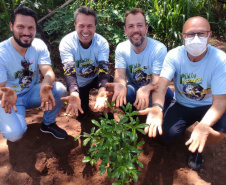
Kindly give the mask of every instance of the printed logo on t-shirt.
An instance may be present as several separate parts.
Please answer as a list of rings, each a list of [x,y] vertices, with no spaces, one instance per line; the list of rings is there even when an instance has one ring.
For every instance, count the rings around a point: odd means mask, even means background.
[[[36,73],[36,72],[31,71],[31,64],[35,63],[33,62],[35,61],[29,62],[28,62],[25,60],[26,61],[22,63],[22,66],[24,68],[14,73],[14,75],[15,79],[19,78],[19,86],[15,85],[13,86],[13,90],[16,92],[22,91],[23,89],[28,88],[30,87],[33,77]]]
[[[146,71],[147,68],[148,70],[148,66],[141,66],[141,64],[137,63],[139,64],[133,65],[129,65],[129,72],[132,73],[133,78],[135,82],[136,82],[138,86],[142,86],[146,85],[151,82],[151,76],[152,78],[151,74],[148,74],[144,71]]]
[[[83,59],[81,59],[76,61],[76,66],[78,69],[76,71],[77,75],[81,76],[85,78],[93,77],[96,73],[98,69],[98,68],[94,66],[94,64],[93,60],[90,60],[87,58]]]
[[[201,86],[202,82],[202,78],[198,77],[196,77],[196,74],[192,73],[187,74],[186,72],[185,74],[181,74],[180,79],[180,84],[184,85],[183,86],[183,91],[180,91],[181,95],[183,93],[185,96],[191,99],[197,100],[199,101],[203,99],[209,92],[210,94],[211,89],[209,88],[205,89]]]

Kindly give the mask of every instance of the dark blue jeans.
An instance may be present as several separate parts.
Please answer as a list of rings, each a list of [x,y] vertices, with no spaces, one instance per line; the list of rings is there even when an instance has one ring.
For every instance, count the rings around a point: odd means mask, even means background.
[[[183,106],[178,103],[177,104],[175,100],[174,99],[166,111],[164,117],[162,129],[163,129],[163,134],[161,137],[164,143],[168,144],[175,140],[179,138],[183,135],[187,128],[193,124],[197,121],[201,121],[201,120],[206,113],[210,107],[212,105],[203,106],[192,108]],[[226,114],[224,114],[219,121],[215,124],[214,124],[212,128],[217,131],[221,132],[226,133]]]

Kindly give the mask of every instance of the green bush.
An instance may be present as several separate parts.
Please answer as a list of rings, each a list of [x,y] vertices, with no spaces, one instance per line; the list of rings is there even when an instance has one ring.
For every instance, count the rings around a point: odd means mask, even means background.
[[[107,170],[108,179],[115,179],[114,185],[119,184],[123,184],[133,182],[137,182],[138,178],[138,174],[142,174],[137,168],[138,166],[143,168],[143,164],[139,160],[140,154],[142,150],[138,148],[144,144],[144,141],[138,142],[138,137],[137,132],[140,132],[144,134],[143,128],[148,125],[144,123],[140,124],[139,118],[133,118],[138,113],[132,110],[132,106],[129,102],[123,109],[125,114],[120,117],[120,121],[117,123],[115,119],[108,119],[107,115],[99,120],[101,121],[92,120],[92,123],[98,128],[97,130],[93,127],[90,134],[84,132],[82,136],[86,138],[83,142],[83,145],[86,146],[90,141],[90,147],[88,151],[89,155],[84,157],[83,162],[89,162],[93,166],[100,158],[101,164],[99,168],[101,177]],[[113,108],[114,101],[110,106],[108,102],[109,107]],[[74,139],[77,140],[80,136],[79,136]]]

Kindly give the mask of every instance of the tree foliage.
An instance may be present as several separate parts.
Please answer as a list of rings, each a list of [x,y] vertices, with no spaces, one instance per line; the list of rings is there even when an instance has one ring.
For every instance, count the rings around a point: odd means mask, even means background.
[[[226,23],[224,15],[226,15],[226,4],[215,0],[127,0],[123,1],[119,0],[74,0],[65,7],[61,9],[59,8],[66,0],[9,0],[0,0],[0,22],[1,26],[0,31],[1,31],[0,40],[3,40],[7,38],[11,35],[8,24],[10,20],[10,15],[14,8],[21,5],[25,5],[33,9],[37,12],[39,19],[40,19],[55,9],[56,12],[53,16],[45,20],[40,23],[41,31],[47,33],[45,36],[51,42],[59,43],[63,36],[74,30],[73,12],[80,6],[85,5],[95,10],[98,16],[97,32],[104,36],[109,41],[112,55],[114,53],[116,45],[126,39],[123,29],[124,25],[124,12],[136,7],[145,10],[147,19],[149,26],[149,36],[161,41],[170,49],[181,44],[181,32],[184,22],[190,17],[199,15],[205,17],[210,21],[212,28],[217,35],[223,35],[223,40],[226,37],[224,31],[226,27]],[[219,13],[219,8],[222,13]]]

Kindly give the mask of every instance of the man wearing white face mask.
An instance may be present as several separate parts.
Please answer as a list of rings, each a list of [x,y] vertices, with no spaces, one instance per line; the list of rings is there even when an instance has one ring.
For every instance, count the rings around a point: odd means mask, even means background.
[[[152,100],[153,106],[140,112],[141,115],[148,114],[147,119],[147,123],[149,126],[145,128],[145,132],[149,134],[149,137],[155,137],[159,134],[164,142],[167,143],[171,142],[181,137],[189,126],[195,123],[197,123],[192,131],[190,139],[185,143],[188,147],[190,154],[188,162],[189,167],[195,170],[200,170],[203,165],[203,158],[202,153],[206,143],[217,143],[225,137],[226,129],[226,54],[222,51],[209,45],[208,44],[212,33],[210,29],[210,25],[206,19],[202,17],[192,17],[185,22],[183,29],[182,37],[184,45],[171,50],[165,58],[159,80],[157,86],[160,87],[152,92]],[[164,105],[164,99],[166,90],[172,78],[174,79],[175,93],[175,97],[176,101],[172,102],[163,118],[162,108]]]

